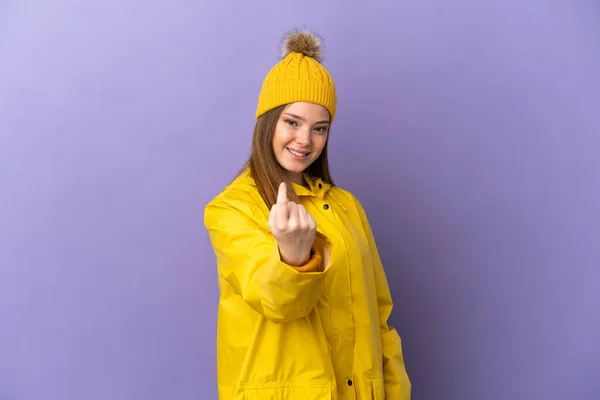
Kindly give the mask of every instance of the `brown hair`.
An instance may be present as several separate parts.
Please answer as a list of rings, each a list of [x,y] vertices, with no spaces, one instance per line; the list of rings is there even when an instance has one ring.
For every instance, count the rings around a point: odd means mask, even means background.
[[[281,182],[286,182],[288,189],[288,199],[299,203],[299,199],[292,187],[284,169],[277,161],[272,146],[272,141],[277,123],[287,103],[270,110],[260,116],[256,122],[252,142],[251,155],[238,174],[238,176],[249,167],[250,173],[256,184],[259,193],[269,209],[276,203],[278,188]],[[330,172],[327,153],[329,138],[320,155],[305,171],[308,176],[319,178],[328,183],[334,185]]]

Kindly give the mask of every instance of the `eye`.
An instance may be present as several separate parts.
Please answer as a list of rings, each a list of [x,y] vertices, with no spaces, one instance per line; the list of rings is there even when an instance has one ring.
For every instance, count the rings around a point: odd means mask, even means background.
[[[323,127],[318,127],[314,129],[321,133],[324,133],[328,131],[328,127],[326,126],[321,126]]]
[[[296,121],[290,120],[286,120],[288,119],[284,120],[284,122],[292,126],[297,126],[297,125]]]

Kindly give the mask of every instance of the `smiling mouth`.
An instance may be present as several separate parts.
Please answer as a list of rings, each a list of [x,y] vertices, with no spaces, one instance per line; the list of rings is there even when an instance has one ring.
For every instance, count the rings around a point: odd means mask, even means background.
[[[300,158],[304,158],[310,154],[310,152],[299,152],[295,150],[289,148],[285,148],[294,156]]]

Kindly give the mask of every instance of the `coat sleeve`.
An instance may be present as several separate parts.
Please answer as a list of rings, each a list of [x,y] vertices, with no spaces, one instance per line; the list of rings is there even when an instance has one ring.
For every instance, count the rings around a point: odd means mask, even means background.
[[[361,218],[369,243],[372,254],[376,288],[382,345],[385,394],[385,399],[409,400],[411,397],[411,383],[406,371],[402,350],[402,344],[401,339],[396,329],[388,324],[388,322],[393,306],[391,295],[388,283],[376,244],[373,233],[365,211],[360,202],[356,200]]]
[[[251,218],[233,205],[223,200],[210,202],[204,210],[204,221],[217,261],[220,277],[230,284],[250,307],[269,320],[276,323],[283,323],[307,316],[315,307],[321,295],[328,263],[327,248],[313,248],[311,258],[306,265],[296,267],[288,265],[281,260],[278,245],[271,232],[263,229]]]

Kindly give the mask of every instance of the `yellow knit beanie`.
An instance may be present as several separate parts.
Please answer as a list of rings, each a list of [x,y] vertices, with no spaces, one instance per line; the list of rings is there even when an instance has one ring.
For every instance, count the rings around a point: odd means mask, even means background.
[[[283,47],[282,58],[268,73],[264,81],[259,95],[256,118],[268,111],[283,104],[298,102],[309,102],[321,105],[329,111],[332,123],[335,116],[337,99],[335,85],[329,73],[321,64],[321,38],[316,34],[307,31],[293,30],[285,36]]]

